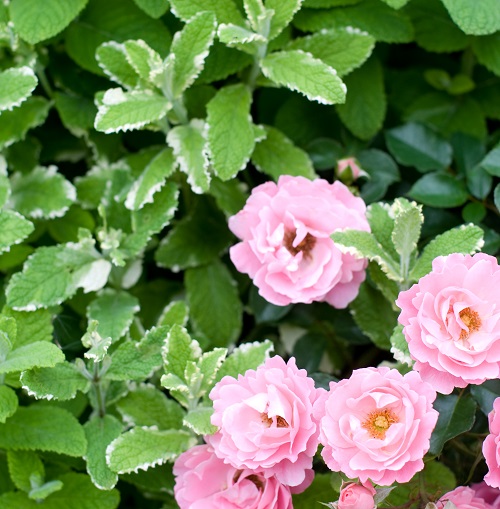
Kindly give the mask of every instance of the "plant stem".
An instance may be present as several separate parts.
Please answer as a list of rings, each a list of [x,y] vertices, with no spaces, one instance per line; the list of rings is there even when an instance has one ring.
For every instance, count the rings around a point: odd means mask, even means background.
[[[96,397],[97,405],[97,409],[99,417],[103,418],[106,414],[105,393],[102,386],[100,374],[100,368],[98,362],[94,362],[93,377],[93,385]]]

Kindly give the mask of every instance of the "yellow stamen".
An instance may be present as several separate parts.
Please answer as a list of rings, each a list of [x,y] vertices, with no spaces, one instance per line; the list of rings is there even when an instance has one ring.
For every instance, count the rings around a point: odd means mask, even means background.
[[[398,422],[398,418],[392,411],[388,409],[382,410],[377,410],[370,413],[366,419],[362,424],[362,427],[368,431],[372,438],[384,439],[387,431],[393,423]]]
[[[469,338],[472,333],[478,331],[480,328],[482,323],[479,314],[475,311],[471,310],[471,308],[467,307],[460,312],[459,315],[462,321],[468,328],[468,330],[462,329],[459,340],[465,340]]]

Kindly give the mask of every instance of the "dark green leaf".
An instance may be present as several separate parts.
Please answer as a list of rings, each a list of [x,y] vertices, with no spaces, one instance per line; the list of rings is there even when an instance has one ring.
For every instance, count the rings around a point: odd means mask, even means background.
[[[418,180],[412,187],[408,193],[410,197],[426,205],[439,208],[447,208],[456,207],[464,204],[468,198],[468,193],[466,188],[464,182],[447,173],[434,172],[425,175]]]

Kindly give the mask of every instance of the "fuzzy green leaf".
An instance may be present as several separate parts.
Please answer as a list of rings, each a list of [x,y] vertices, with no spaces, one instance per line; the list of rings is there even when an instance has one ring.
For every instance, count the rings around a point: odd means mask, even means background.
[[[110,490],[115,486],[118,480],[118,475],[110,470],[106,462],[106,450],[110,443],[120,436],[123,427],[120,421],[111,415],[106,415],[101,418],[97,416],[92,417],[84,426],[85,433],[88,444],[86,455],[87,471],[91,478],[94,485],[101,490]]]
[[[270,176],[276,181],[282,175],[303,176],[313,180],[316,176],[312,163],[306,152],[294,145],[292,141],[276,128],[270,126],[266,126],[266,138],[256,144],[252,157],[252,163],[262,172]]]
[[[10,15],[16,30],[22,38],[29,43],[34,44],[52,37],[60,32],[78,15],[88,2],[88,0],[66,0],[63,2],[56,0],[44,0],[44,2],[40,2],[36,0],[13,0],[10,4]]]
[[[10,206],[24,215],[28,217],[50,219],[63,216],[76,199],[76,191],[73,185],[60,174],[55,166],[43,167],[38,166],[33,171],[28,174],[16,173],[11,177],[11,186],[12,192],[9,202]]]
[[[396,361],[409,366],[412,366],[413,362],[409,350],[408,343],[403,333],[403,325],[396,325],[390,338],[391,347],[390,350],[394,357]]]
[[[228,180],[232,178],[247,165],[255,145],[255,135],[250,114],[252,98],[249,88],[242,84],[238,84],[221,88],[207,106],[207,120],[208,130],[207,134],[210,158],[215,172],[223,180]]]
[[[161,17],[168,11],[169,5],[169,0],[134,0],[138,7],[142,9],[146,13],[150,16],[156,19]]]
[[[335,70],[310,54],[300,50],[292,50],[272,53],[261,62],[261,69],[264,75],[276,83],[303,94],[311,101],[316,101],[322,104],[329,104],[344,103],[346,95],[346,86],[340,79]]]
[[[72,414],[65,409],[49,406],[32,405],[28,407],[19,407],[16,413],[4,424],[0,424],[0,447],[9,450],[34,450],[49,451],[76,457],[80,457],[86,452],[87,444],[82,426]]]
[[[481,249],[483,243],[483,231],[480,227],[470,224],[458,227],[447,231],[431,240],[425,248],[412,269],[410,273],[410,278],[416,281],[431,271],[432,265],[432,260],[438,256],[445,256],[454,253],[472,254]]]
[[[6,210],[0,210],[0,253],[7,251],[9,251],[11,246],[21,243],[24,239],[30,235],[34,229],[34,225],[20,214],[14,211]]]
[[[181,300],[171,302],[164,308],[160,317],[158,320],[158,326],[168,326],[179,325],[184,327],[187,323],[189,311],[185,301]]]
[[[0,423],[5,423],[7,419],[13,415],[16,411],[18,407],[18,399],[16,393],[9,387],[5,385],[0,385]]]
[[[166,373],[171,373],[184,380],[186,365],[189,361],[198,361],[202,353],[198,342],[190,337],[186,329],[177,325],[173,325],[167,336],[162,352],[165,365]]]
[[[184,424],[198,435],[209,435],[214,433],[217,431],[217,427],[211,424],[210,418],[213,413],[213,407],[206,407],[198,406],[198,407],[188,412],[184,419]]]
[[[191,0],[170,0],[172,13],[184,22],[188,22],[195,15],[202,11],[206,11],[213,12],[216,16],[218,23],[232,23],[244,26],[244,19],[233,0],[198,0],[194,2]]]
[[[23,372],[20,379],[22,385],[29,395],[39,399],[45,399],[49,400],[53,399],[62,401],[73,399],[76,395],[77,391],[87,392],[89,388],[90,383],[74,365],[65,361],[57,364],[53,367],[34,368]]]
[[[386,4],[395,9],[399,9],[405,5],[410,1],[408,0],[383,0]]]
[[[8,451],[7,458],[10,476],[17,488],[27,493],[28,493],[32,490],[31,475],[36,481],[42,483],[45,476],[45,470],[42,462],[37,454],[31,451]]]
[[[231,48],[235,48],[251,55],[257,55],[260,47],[262,47],[266,40],[262,35],[237,25],[229,24],[220,24],[217,33],[219,41],[225,44]]]
[[[4,360],[0,362],[0,374],[22,371],[31,369],[35,367],[52,367],[64,360],[64,355],[59,347],[51,343],[42,341],[27,344],[9,352]]]
[[[37,85],[38,81],[33,70],[30,67],[25,66],[21,67],[8,69],[0,73],[0,111],[5,110],[10,110],[22,104],[31,94]]]
[[[96,59],[100,67],[107,76],[117,83],[126,88],[135,88],[140,80],[137,73],[127,59],[126,51],[124,45],[113,41],[109,41],[102,44],[97,48],[96,55]]]
[[[161,71],[162,67],[162,59],[158,53],[154,50],[143,40],[128,40],[123,45],[128,63],[130,64],[140,78],[146,82],[151,81],[155,75]]]
[[[266,0],[265,7],[274,11],[273,17],[271,19],[269,35],[269,40],[271,40],[278,36],[282,31],[290,22],[296,12],[300,9],[303,0]]]
[[[467,0],[442,0],[450,15],[453,20],[466,34],[479,35],[486,35],[500,30],[500,12],[497,0],[484,0],[480,2],[476,2],[472,3]]]
[[[416,250],[420,235],[422,224],[424,220],[422,212],[422,207],[414,203],[410,203],[402,199],[397,199],[392,207],[393,214],[395,218],[394,228],[392,234],[392,242],[397,252],[403,260],[409,261],[411,254]]]
[[[500,76],[500,51],[499,47],[500,41],[500,33],[496,33],[491,35],[480,37],[475,37],[472,46],[479,62],[482,64],[492,72],[498,76]]]
[[[52,341],[53,331],[52,318],[52,311],[45,309],[27,312],[23,311],[15,311],[8,308],[3,308],[1,316],[11,317],[15,319],[17,328],[17,334],[13,346],[18,347],[38,341]]]
[[[156,465],[162,464],[173,459],[178,455],[196,444],[196,439],[189,433],[179,430],[160,430],[136,427],[120,436],[109,445],[107,451],[108,464],[111,470],[118,473],[136,472],[140,469],[145,470]]]

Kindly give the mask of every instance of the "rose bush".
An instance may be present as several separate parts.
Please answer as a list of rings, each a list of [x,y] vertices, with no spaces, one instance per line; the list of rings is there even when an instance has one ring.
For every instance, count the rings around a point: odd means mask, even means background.
[[[424,380],[432,384],[439,393],[450,394],[454,387],[464,387],[470,384],[479,384],[488,379],[497,378],[500,373],[500,294],[498,290],[500,283],[500,268],[495,257],[480,253],[472,256],[455,253],[445,257],[438,257],[433,262],[431,271],[408,290],[400,293],[396,303],[402,309],[398,320],[404,327],[403,331],[408,343],[410,353],[415,362],[414,368],[418,370]]]
[[[331,184],[322,178],[311,181],[302,177],[281,176],[277,183],[268,182],[254,188],[244,208],[229,220],[230,230],[243,241],[230,248],[231,260],[239,271],[248,274],[259,289],[259,293],[269,302],[279,305],[325,301],[337,308],[344,308],[356,297],[360,285],[365,278],[366,260],[342,253],[329,237],[333,232],[349,228],[368,231],[369,227],[365,214],[366,207],[363,200],[354,196],[345,185],[338,181]]]
[[[369,479],[380,485],[390,485],[395,481],[404,483],[410,480],[414,474],[423,468],[423,457],[429,448],[429,439],[437,420],[438,412],[431,406],[437,395],[430,385],[422,381],[417,372],[410,372],[403,376],[396,370],[385,367],[378,368],[363,368],[354,371],[350,378],[330,384],[330,391],[314,409],[320,419],[320,442],[324,445],[322,455],[328,467],[334,471],[341,471],[351,478],[359,477],[360,481],[365,482]]]
[[[236,379],[228,376],[223,378],[210,393],[210,397],[213,401],[214,412],[211,419],[212,424],[218,427],[218,432],[205,438],[214,449],[216,455],[236,468],[262,471],[266,476],[273,475],[283,484],[296,487],[296,491],[303,489],[312,481],[312,458],[317,450],[319,430],[318,424],[312,415],[313,405],[324,391],[315,388],[313,380],[307,376],[307,371],[297,369],[294,358],[285,363],[281,357],[276,356],[269,359],[256,370],[250,370]]]

